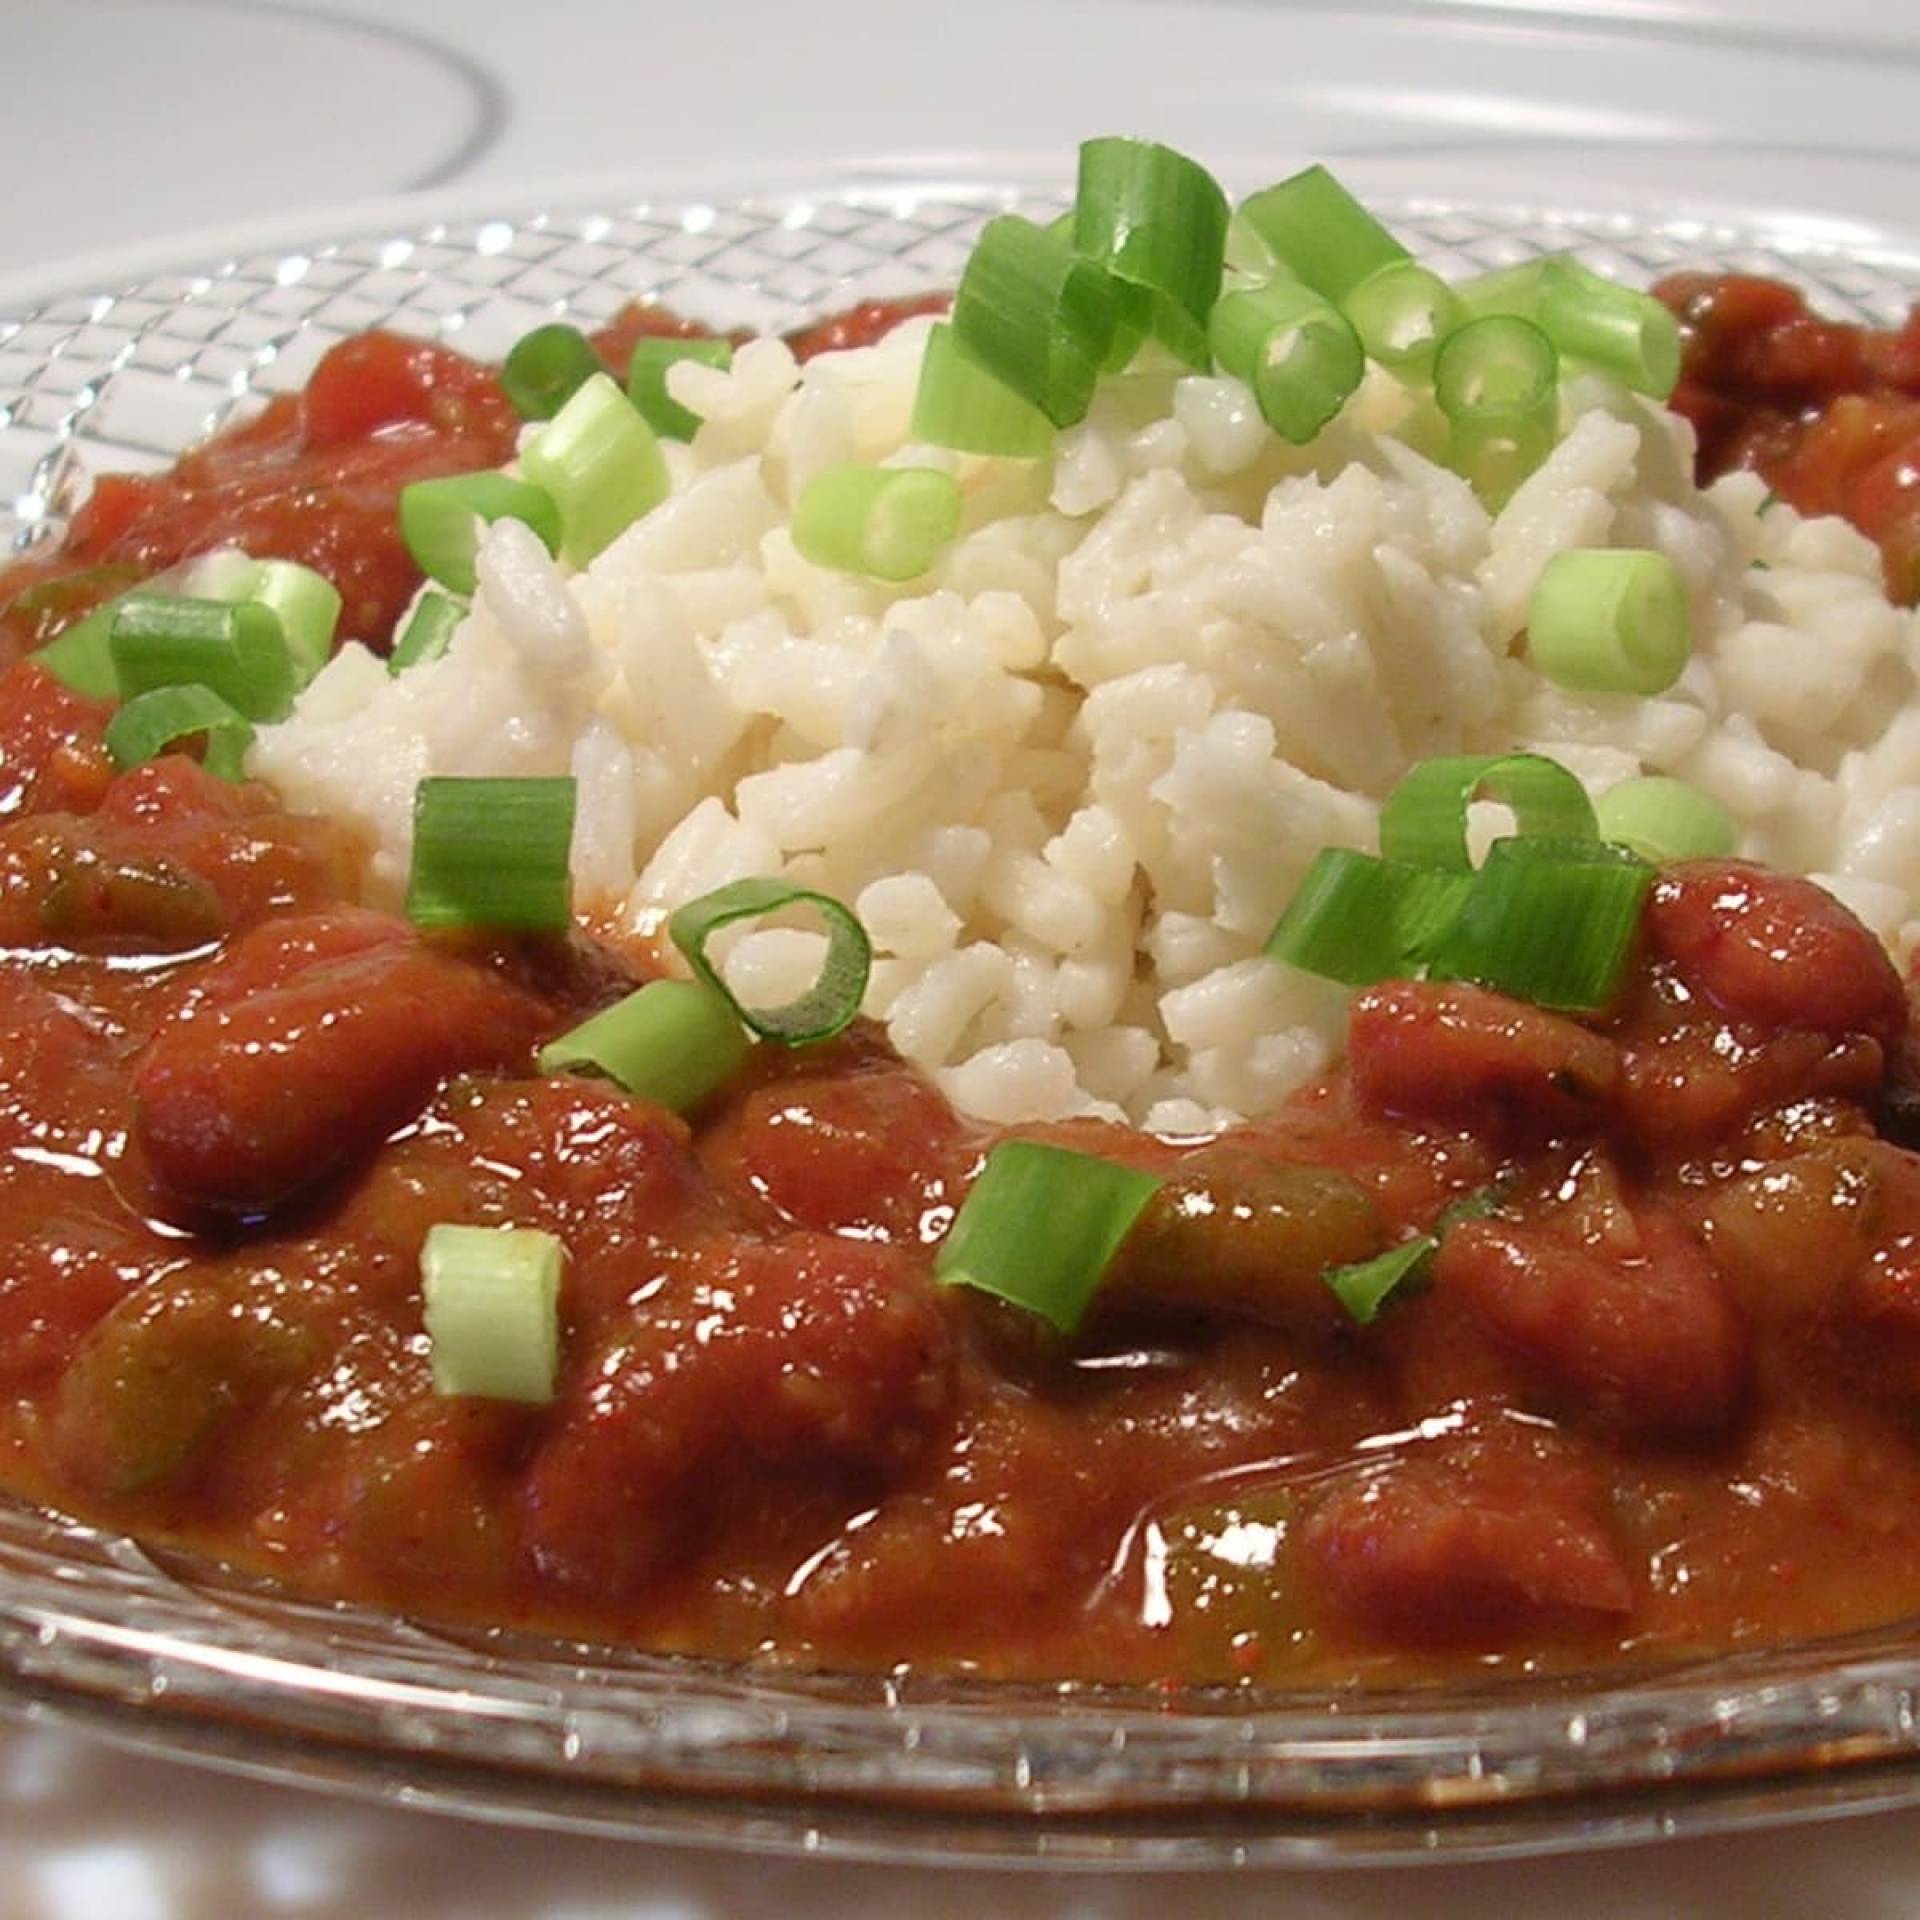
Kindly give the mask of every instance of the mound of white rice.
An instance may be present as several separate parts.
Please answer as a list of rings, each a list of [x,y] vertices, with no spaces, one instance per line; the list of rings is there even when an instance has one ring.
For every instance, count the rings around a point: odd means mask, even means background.
[[[1495,519],[1428,453],[1434,423],[1395,381],[1377,374],[1311,449],[1279,443],[1235,381],[1146,371],[1111,381],[1050,463],[960,458],[904,444],[927,322],[798,366],[777,340],[748,345],[727,372],[683,362],[671,387],[705,421],[691,447],[672,447],[673,497],[572,578],[520,526],[500,522],[483,541],[477,602],[443,659],[395,678],[364,647],[348,646],[254,749],[249,767],[295,806],[356,822],[372,844],[375,894],[397,899],[407,873],[412,789],[424,774],[576,774],[575,882],[646,936],[679,904],[741,875],[782,874],[854,904],[877,952],[865,1011],[968,1112],[1003,1122],[1093,1113],[1186,1133],[1268,1111],[1329,1062],[1343,1034],[1344,993],[1261,957],[1263,940],[1322,846],[1373,847],[1380,800],[1414,761],[1439,753],[1525,749],[1551,754],[1597,794],[1646,771],[1679,775],[1729,808],[1748,854],[1818,876],[1905,957],[1920,939],[1920,625],[1884,600],[1874,548],[1840,521],[1800,519],[1748,475],[1696,489],[1688,429],[1670,414],[1598,381],[1571,389],[1563,444]],[[1696,654],[1678,686],[1656,698],[1568,694],[1531,668],[1522,633],[1531,586],[1554,552],[1601,545],[1657,547],[1691,591]],[[962,536],[931,574],[901,590],[817,569],[797,555],[784,523],[808,476],[847,459],[949,466],[968,502]],[[820,937],[797,923],[745,932],[726,959],[735,990],[770,1001],[802,990],[818,965]]]

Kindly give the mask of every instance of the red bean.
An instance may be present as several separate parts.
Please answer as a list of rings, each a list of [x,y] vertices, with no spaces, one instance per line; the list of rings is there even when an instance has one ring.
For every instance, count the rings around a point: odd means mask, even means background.
[[[442,1079],[461,1070],[519,1064],[550,1017],[542,1006],[471,962],[423,943],[405,927],[370,914],[343,912],[276,921],[245,937],[155,1036],[135,1072],[136,1136],[162,1189],[192,1206],[246,1212],[270,1209],[373,1147],[419,1107]]]
[[[1363,1104],[1381,1112],[1426,1119],[1465,1121],[1484,1131],[1489,1119],[1556,1131],[1597,1122],[1618,1070],[1616,1051],[1607,1039],[1559,1016],[1474,986],[1401,982],[1372,987],[1354,1000],[1349,1024],[1349,1061],[1353,1085]]]
[[[1652,889],[1643,925],[1652,952],[1668,960],[1688,987],[1707,996],[1721,1011],[1775,1028],[1802,1029],[1832,1035],[1863,1033],[1890,1044],[1906,1029],[1907,1001],[1897,972],[1880,942],[1833,896],[1806,879],[1735,861],[1700,861],[1669,868]]]
[[[718,1182],[767,1206],[780,1223],[840,1232],[875,1232],[913,1244],[936,1230],[921,1223],[946,1218],[954,1178],[965,1166],[967,1155],[961,1124],[937,1090],[910,1068],[888,1062],[852,1076],[832,1073],[786,1075],[751,1089],[711,1133],[703,1155]]]
[[[1474,1440],[1435,1457],[1406,1457],[1371,1475],[1350,1477],[1316,1507],[1300,1530],[1297,1566],[1326,1630],[1335,1635],[1407,1644],[1492,1643],[1516,1634],[1597,1627],[1632,1610],[1634,1592],[1627,1571],[1601,1520],[1595,1485],[1547,1447]]]
[[[691,1276],[676,1275],[646,1301],[644,1318],[618,1331],[588,1365],[533,1465],[525,1489],[522,1534],[542,1575],[577,1592],[632,1592],[696,1536],[730,1492],[777,1474],[887,1473],[908,1461],[943,1413],[947,1392],[947,1333],[928,1286],[903,1255],[884,1245],[801,1232],[773,1242],[721,1241],[709,1248]]]
[[[1717,1273],[1684,1226],[1652,1211],[1639,1216],[1640,1257],[1625,1260],[1561,1238],[1543,1228],[1494,1219],[1463,1223],[1445,1237],[1435,1265],[1436,1288],[1465,1302],[1555,1407],[1632,1435],[1666,1440],[1705,1437],[1725,1429],[1737,1409],[1746,1376],[1745,1335]]]

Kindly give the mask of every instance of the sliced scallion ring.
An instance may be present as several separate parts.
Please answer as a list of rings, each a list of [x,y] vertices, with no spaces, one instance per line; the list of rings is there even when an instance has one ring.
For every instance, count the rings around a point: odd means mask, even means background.
[[[1351,322],[1314,290],[1295,280],[1281,280],[1225,295],[1216,303],[1208,325],[1212,351],[1223,370],[1248,384],[1267,423],[1292,444],[1307,445],[1336,414],[1359,385],[1365,369],[1365,355]]]
[[[136,591],[116,603],[108,643],[119,690],[127,699],[160,687],[206,686],[249,721],[280,720],[291,705],[296,679],[279,619],[270,607],[251,602],[228,602]]]
[[[412,860],[406,905],[408,919],[426,928],[487,928],[515,931],[558,931],[570,925],[569,858],[577,789],[573,778],[480,778],[430,777],[419,782],[414,795]]]
[[[1556,554],[1541,572],[1528,608],[1528,647],[1536,668],[1557,685],[1581,691],[1655,695],[1674,685],[1692,654],[1687,593],[1671,560],[1658,551],[1637,549],[1575,549]]]
[[[408,550],[421,570],[441,585],[460,595],[472,595],[477,583],[474,564],[479,524],[509,517],[523,521],[536,533],[550,553],[559,551],[562,519],[554,499],[540,487],[491,470],[413,482],[401,490],[398,506],[400,530]]]
[[[654,980],[542,1048],[536,1060],[543,1073],[586,1072],[605,1076],[632,1094],[680,1112],[690,1111],[735,1077],[753,1047],[731,1002],[701,981]]]
[[[1368,356],[1398,375],[1415,380],[1430,378],[1440,342],[1461,324],[1463,311],[1454,290],[1439,275],[1411,260],[1390,261],[1358,284],[1341,305]]]
[[[943,322],[932,327],[926,342],[909,434],[912,440],[965,452],[1020,458],[1041,457],[1052,449],[1057,431],[1041,411],[998,379],[961,345],[951,326]]]
[[[309,567],[282,559],[255,562],[256,573],[247,598],[273,611],[279,622],[297,686],[303,687],[314,678],[330,659],[343,604],[340,592],[329,579]]]
[[[1118,1248],[1162,1183],[1157,1177],[1097,1157],[1038,1142],[1003,1139],[990,1152],[936,1255],[935,1275],[944,1284],[966,1286],[995,1295],[1044,1318],[1065,1334],[1078,1327]]]
[[[950,322],[962,346],[993,375],[1061,427],[1075,424],[1086,415],[1096,381],[1111,350],[1116,322],[1114,282],[1102,267],[1077,255],[1066,239],[1017,215],[1004,214],[987,223],[969,258],[954,299]]]
[[[844,904],[830,896],[775,878],[753,877],[730,883],[679,908],[669,920],[669,934],[699,979],[723,997],[740,1021],[758,1035],[793,1047],[825,1040],[842,1031],[856,1016],[865,993],[871,964],[871,944],[859,920]],[[813,909],[824,923],[828,939],[827,953],[813,988],[792,1002],[770,1008],[745,1007],[730,991],[707,955],[709,939],[723,927],[799,904]]]
[[[1663,401],[1671,394],[1679,375],[1683,347],[1678,321],[1665,305],[1648,293],[1620,285],[1564,255],[1542,263],[1537,320],[1561,354],[1588,361],[1633,390]]]
[[[523,335],[509,351],[501,369],[501,382],[508,398],[524,420],[541,421],[552,419],[585,381],[605,370],[589,339],[577,328],[564,322],[551,322]]]
[[[1557,841],[1537,838],[1497,841],[1479,872],[1456,921],[1429,958],[1431,978],[1469,980],[1544,1007],[1566,1011],[1597,1011],[1612,1001],[1629,957],[1656,870],[1632,851],[1596,840]]]
[[[395,675],[438,658],[445,652],[455,631],[469,610],[465,602],[431,587],[421,594],[405,627],[401,631],[388,661],[388,673]]]
[[[1410,259],[1408,251],[1324,166],[1314,165],[1244,200],[1237,214],[1289,273],[1333,304],[1343,303],[1362,282],[1385,266]]]
[[[467,1396],[535,1405],[550,1404],[556,1393],[559,1358],[559,1294],[565,1266],[565,1246],[550,1232],[520,1228],[496,1229],[444,1223],[430,1227],[421,1251],[423,1309],[435,1393],[445,1396]]]
[[[1494,269],[1455,284],[1454,290],[1467,316],[1476,318],[1498,315],[1534,320],[1538,318],[1543,273],[1546,263],[1543,259],[1531,259],[1510,266]]]
[[[187,739],[204,734],[207,744],[202,764],[208,772],[221,779],[237,781],[243,777],[245,752],[255,737],[250,721],[205,685],[165,686],[130,698],[113,716],[105,731],[104,742],[117,767],[124,769],[143,764]]]
[[[688,359],[721,370],[731,367],[733,352],[730,343],[722,339],[661,337],[644,337],[634,342],[626,389],[629,400],[656,434],[664,438],[690,442],[700,426],[700,416],[673,398],[666,382],[670,367]]]
[[[1100,264],[1114,278],[1151,296],[1144,313],[1148,329],[1189,364],[1205,368],[1207,318],[1219,295],[1230,206],[1223,191],[1205,168],[1171,148],[1138,139],[1102,138],[1081,145],[1072,237],[1075,252]]]
[[[808,480],[792,510],[791,534],[796,551],[817,566],[894,582],[911,581],[927,571],[951,542],[961,521],[962,497],[953,476],[931,468],[878,468],[849,463],[824,469]]]
[[[1739,836],[1735,823],[1720,802],[1683,781],[1664,776],[1647,776],[1623,781],[1602,794],[1594,806],[1602,838],[1626,846],[1655,863],[1729,855],[1737,849]]]
[[[1441,756],[1415,765],[1393,790],[1381,810],[1380,839],[1383,859],[1458,871],[1471,867],[1467,841],[1468,808],[1476,800],[1498,801],[1514,811],[1519,835],[1567,841],[1598,840],[1593,808],[1580,782],[1569,771],[1541,755]]]
[[[1474,876],[1469,872],[1384,861],[1347,849],[1323,848],[1283,913],[1265,947],[1268,957],[1353,987],[1413,974],[1455,919]]]
[[[667,497],[671,481],[654,432],[608,374],[597,373],[585,381],[519,457],[522,474],[551,497],[558,507],[562,532],[559,552],[571,565],[584,567],[632,524]]]
[[[1552,449],[1558,429],[1559,358],[1547,334],[1532,321],[1512,315],[1496,314],[1468,321],[1441,341],[1433,366],[1434,396],[1450,427],[1449,461],[1496,510]]]

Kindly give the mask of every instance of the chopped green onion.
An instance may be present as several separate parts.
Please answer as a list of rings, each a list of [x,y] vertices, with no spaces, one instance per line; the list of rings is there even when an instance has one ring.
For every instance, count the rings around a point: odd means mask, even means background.
[[[422,593],[388,660],[388,672],[394,675],[439,658],[446,650],[455,631],[470,610],[463,601],[435,589],[429,589]]]
[[[1153,329],[1158,301],[1151,289],[1118,278],[1107,273],[1108,293],[1113,303],[1113,332],[1100,370],[1104,373],[1124,373]],[[1044,232],[1072,248],[1076,214],[1071,209],[1046,225]],[[1203,330],[1183,312],[1172,317],[1171,332],[1183,347],[1192,344],[1192,334]]]
[[[1101,370],[1105,373],[1125,373],[1151,334],[1190,364],[1202,368],[1208,359],[1204,327],[1148,289],[1109,278],[1115,314],[1112,337]]]
[[[1251,386],[1263,417],[1285,439],[1300,446],[1309,442],[1334,417],[1359,384],[1365,369],[1364,353],[1351,322],[1313,290],[1298,281],[1279,280],[1221,297],[1208,324],[1212,350],[1223,370]]]
[[[1558,357],[1548,336],[1529,319],[1496,314],[1466,322],[1442,340],[1433,368],[1436,401],[1450,423],[1449,461],[1490,505],[1499,506],[1539,464],[1554,443],[1558,425]]]
[[[1629,957],[1655,869],[1630,851],[1595,840],[1512,839],[1495,843],[1455,923],[1429,960],[1429,976],[1438,979],[1466,979],[1545,1007],[1569,1011],[1598,1011],[1612,1000]]]
[[[30,657],[74,691],[97,698],[118,698],[119,682],[112,658],[111,635],[119,604],[118,598],[95,609],[34,652]]]
[[[536,1062],[544,1074],[586,1070],[610,1078],[630,1093],[678,1111],[690,1111],[735,1077],[753,1047],[730,1001],[700,982],[656,979],[542,1048]]]
[[[1238,214],[1290,273],[1331,303],[1343,303],[1364,280],[1384,267],[1410,258],[1407,249],[1323,166],[1315,165],[1241,202]]]
[[[1162,1182],[1153,1176],[1089,1155],[1033,1141],[1003,1140],[991,1150],[936,1255],[935,1275],[943,1284],[968,1286],[997,1296],[1042,1317],[1065,1334],[1076,1329],[1117,1250]]]
[[[253,598],[261,577],[262,563],[237,547],[224,547],[199,554],[145,583],[145,590],[207,600],[239,602]]]
[[[1537,321],[1545,260],[1536,258],[1489,271],[1456,284],[1454,289],[1466,314],[1474,318],[1501,315]]]
[[[807,482],[793,508],[791,532],[795,548],[814,565],[895,582],[912,580],[928,570],[954,538],[960,522],[963,500],[953,476],[930,468],[884,468],[845,464],[824,469]]]
[[[216,777],[236,782],[243,777],[244,756],[255,735],[251,723],[216,693],[202,685],[167,686],[132,697],[112,716],[103,739],[117,766],[126,769],[155,758],[184,739],[204,733],[207,743],[202,765]]]
[[[655,434],[611,377],[602,372],[586,381],[519,458],[522,472],[557,503],[562,527],[561,556],[574,566],[584,567],[619,535],[668,496],[672,484]]]
[[[424,1324],[428,1335],[434,1392],[444,1396],[466,1396],[537,1405],[549,1404],[555,1396],[559,1363],[559,1298],[566,1248],[556,1236],[536,1229],[496,1229],[441,1223],[430,1228],[421,1250]]]
[[[1115,283],[1101,266],[1079,257],[1065,239],[1019,216],[1006,213],[988,222],[970,256],[955,297],[950,320],[958,340],[982,366],[1062,428],[1085,417],[1096,381],[1111,348],[1116,321]]]
[[[755,877],[732,882],[677,909],[669,923],[669,934],[701,981],[721,995],[744,1025],[765,1038],[795,1047],[830,1038],[852,1022],[864,997],[871,963],[871,945],[859,919],[838,899],[778,879]],[[729,991],[705,951],[712,935],[726,926],[798,904],[812,907],[826,924],[828,950],[813,988],[794,1001],[771,1008],[747,1008]]]
[[[1342,304],[1368,356],[1395,373],[1411,379],[1429,378],[1441,341],[1462,323],[1462,307],[1452,288],[1440,276],[1408,259],[1386,264],[1355,287]]]
[[[513,517],[529,525],[551,552],[559,550],[562,518],[554,499],[540,487],[490,470],[414,482],[401,489],[398,506],[400,530],[407,548],[421,570],[444,587],[463,595],[472,595],[477,583],[474,562],[478,539],[478,523]]]
[[[1459,871],[1472,866],[1467,843],[1467,809],[1476,800],[1498,801],[1514,811],[1519,835],[1566,841],[1594,841],[1597,837],[1593,808],[1579,780],[1555,762],[1538,754],[1439,757],[1417,764],[1396,786],[1383,806],[1379,834],[1384,859]]]
[[[1378,860],[1347,849],[1323,848],[1267,941],[1266,952],[1273,959],[1355,987],[1413,974],[1456,918],[1472,879],[1471,873]]]
[[[636,341],[629,364],[627,397],[659,437],[690,442],[700,426],[700,416],[673,398],[666,383],[669,367],[687,359],[721,370],[731,367],[733,352],[730,343],[722,339],[647,337]]]
[[[971,453],[1027,458],[1045,455],[1053,446],[1056,430],[1043,413],[985,369],[961,344],[948,323],[935,324],[927,338],[909,435],[915,441]]]
[[[1432,1236],[1421,1234],[1366,1261],[1329,1269],[1322,1277],[1356,1323],[1370,1326],[1394,1296],[1416,1288],[1424,1280],[1427,1268],[1439,1244]]]
[[[282,559],[255,562],[256,574],[246,598],[269,609],[278,617],[297,686],[304,686],[328,663],[342,609],[342,595],[330,580],[309,567]]]
[[[521,931],[560,931],[570,924],[569,854],[577,794],[573,778],[434,778],[420,780],[414,796],[412,862],[405,910],[415,925],[437,928],[471,927]]]
[[[1636,391],[1664,401],[1671,393],[1680,373],[1682,346],[1679,323],[1667,307],[1648,293],[1625,287],[1564,256],[1543,263],[1537,321],[1562,354],[1588,361]]]
[[[1152,298],[1146,313],[1148,328],[1192,366],[1206,365],[1206,323],[1220,290],[1230,204],[1218,184],[1202,166],[1170,148],[1138,139],[1107,138],[1087,141],[1081,146],[1072,238],[1075,252],[1098,263],[1123,285],[1145,290]]]
[[[1622,844],[1655,863],[1732,854],[1740,838],[1734,822],[1719,802],[1684,782],[1659,775],[1622,781],[1600,796],[1595,809],[1600,833],[1606,841]]]
[[[1536,667],[1557,685],[1581,691],[1655,695],[1672,686],[1684,670],[1691,653],[1689,608],[1685,589],[1671,561],[1658,551],[1637,549],[1577,549],[1556,554],[1542,571],[1531,598],[1528,620],[1528,646]]]
[[[585,381],[604,370],[600,358],[582,331],[564,322],[553,322],[536,328],[518,340],[505,357],[500,380],[511,404],[524,420],[541,421],[552,419]]]
[[[128,698],[160,687],[204,685],[250,721],[279,720],[292,704],[294,672],[278,616],[267,606],[136,592],[116,603],[108,644],[120,692]]]

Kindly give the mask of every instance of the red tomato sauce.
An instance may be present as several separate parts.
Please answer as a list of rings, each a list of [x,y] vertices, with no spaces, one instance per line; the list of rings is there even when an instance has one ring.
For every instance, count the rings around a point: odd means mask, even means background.
[[[933,1276],[933,1250],[991,1140],[865,1030],[796,1054],[770,1049],[693,1124],[597,1081],[535,1074],[535,1048],[642,976],[644,957],[593,944],[435,940],[356,904],[357,851],[340,832],[172,757],[111,777],[98,749],[105,711],[22,664],[0,688],[0,1248],[0,1476],[19,1493],[280,1576],[305,1591],[682,1649],[862,1668],[909,1662],[992,1674],[1323,1685],[1651,1660],[1863,1626],[1920,1606],[1920,1161],[1875,1130],[1906,1065],[1908,997],[1876,941],[1811,885],[1727,861],[1669,870],[1657,886],[1633,979],[1611,1016],[1576,1023],[1471,987],[1393,983],[1356,998],[1347,1063],[1278,1116],[1214,1142],[1164,1142],[1085,1122],[1043,1131],[1165,1176],[1077,1337]],[[567,1244],[561,1387],[545,1408],[437,1396],[422,1328],[418,1254],[442,1221],[538,1226]],[[1428,1290],[1357,1326],[1318,1278],[1473,1196],[1492,1209],[1446,1231]]]
[[[1898,329],[1881,330],[1826,320],[1811,310],[1797,288],[1757,276],[1687,273],[1670,276],[1654,289],[1682,322],[1685,347],[1682,377],[1670,404],[1694,423],[1699,439],[1698,472],[1702,485],[1737,467],[1758,471],[1781,497],[1803,513],[1844,515],[1880,546],[1889,594],[1906,605],[1920,601],[1920,305]]]

